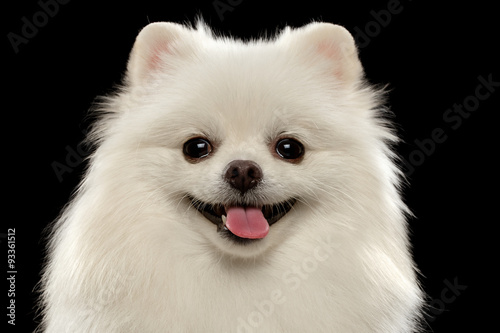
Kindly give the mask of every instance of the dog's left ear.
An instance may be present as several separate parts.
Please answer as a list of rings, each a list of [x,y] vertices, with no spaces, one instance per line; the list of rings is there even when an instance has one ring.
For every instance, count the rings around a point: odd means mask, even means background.
[[[305,53],[306,61],[312,61],[317,62],[323,60],[327,60],[327,64],[325,68],[325,74],[334,76],[340,82],[348,85],[356,82],[362,77],[363,73],[362,65],[359,60],[357,50],[354,39],[347,29],[341,26],[328,23],[311,23],[299,29],[290,31],[287,34],[291,43],[296,45],[301,53]]]

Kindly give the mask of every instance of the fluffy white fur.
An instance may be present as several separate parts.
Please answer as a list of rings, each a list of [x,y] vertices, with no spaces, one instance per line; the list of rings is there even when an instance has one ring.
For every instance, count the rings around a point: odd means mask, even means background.
[[[216,36],[201,23],[194,29],[171,23],[152,23],[140,31],[132,51],[123,88],[102,103],[102,115],[89,138],[97,147],[77,193],[54,226],[49,246],[49,255],[42,281],[43,322],[39,329],[47,333],[76,332],[292,332],[389,333],[418,331],[422,299],[409,249],[405,217],[407,210],[399,195],[400,174],[389,146],[397,140],[383,117],[379,92],[365,84],[353,37],[341,26],[316,22],[298,29],[287,28],[271,40],[240,41]],[[253,160],[263,169],[263,182],[245,199],[248,204],[271,204],[294,198],[298,200],[290,212],[271,227],[267,238],[242,246],[220,236],[215,227],[189,203],[188,194],[206,203],[224,202],[235,197],[221,175],[228,162],[239,159]],[[282,135],[298,139],[305,147],[304,159],[293,164],[272,154],[274,141]],[[183,143],[195,136],[207,137],[215,146],[211,156],[193,164],[183,156]]]

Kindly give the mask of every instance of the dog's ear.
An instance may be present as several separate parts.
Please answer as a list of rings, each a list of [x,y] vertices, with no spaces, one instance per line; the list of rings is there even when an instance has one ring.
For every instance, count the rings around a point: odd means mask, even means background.
[[[187,52],[191,44],[189,40],[192,36],[189,29],[178,24],[167,22],[156,22],[148,25],[141,30],[136,39],[127,64],[127,80],[132,84],[136,84],[141,83],[152,74],[157,71],[168,70],[175,62],[175,58],[179,59]]]
[[[325,70],[328,75],[333,75],[338,81],[346,84],[350,84],[356,82],[362,77],[363,73],[362,65],[359,60],[357,50],[354,39],[347,29],[341,26],[328,23],[311,23],[299,29],[290,31],[286,33],[290,39],[291,44],[297,44],[293,47],[297,47],[299,52],[306,55],[306,61],[321,62],[326,64]],[[326,63],[320,60],[327,60]]]

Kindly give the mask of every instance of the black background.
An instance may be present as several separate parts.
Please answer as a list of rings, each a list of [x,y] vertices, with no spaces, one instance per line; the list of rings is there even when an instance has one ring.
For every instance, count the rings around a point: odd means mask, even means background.
[[[389,24],[376,23],[374,14],[386,9],[390,1],[350,2],[282,1],[266,2],[245,0],[219,1],[234,4],[220,18],[212,1],[74,1],[59,6],[46,21],[36,13],[42,10],[37,0],[4,2],[2,11],[4,68],[3,72],[3,176],[9,183],[3,198],[5,216],[2,220],[2,256],[7,262],[5,233],[9,227],[16,229],[16,322],[15,332],[30,332],[34,327],[34,286],[38,280],[43,248],[40,232],[56,217],[79,180],[84,164],[71,160],[76,167],[58,179],[52,167],[54,161],[67,165],[67,148],[77,150],[87,124],[85,116],[95,97],[112,91],[113,85],[120,82],[133,41],[139,30],[149,22],[160,21],[186,22],[200,14],[216,31],[244,38],[255,37],[285,25],[300,26],[314,19],[342,24],[353,33],[364,31],[370,39],[359,37],[361,59],[370,82],[390,84],[389,102],[404,143],[396,147],[400,155],[415,165],[409,179],[411,185],[405,189],[405,199],[417,218],[410,220],[415,259],[422,273],[422,284],[436,308],[430,312],[436,315],[429,322],[428,330],[436,332],[484,332],[495,326],[498,301],[496,227],[499,218],[494,213],[498,205],[498,169],[496,140],[500,87],[478,105],[476,110],[455,129],[442,119],[445,112],[454,105],[473,100],[479,76],[500,82],[498,10],[485,1],[461,2],[400,1],[399,12],[391,15]],[[22,34],[23,16],[33,23],[33,14],[40,20],[38,31],[15,51],[8,38],[9,33]],[[432,131],[440,127],[446,135],[446,142],[435,144],[432,152],[422,152],[415,140],[429,143]],[[448,290],[445,280],[462,285],[458,297]],[[1,294],[6,296],[9,285],[5,284]],[[7,313],[5,300],[1,308]]]

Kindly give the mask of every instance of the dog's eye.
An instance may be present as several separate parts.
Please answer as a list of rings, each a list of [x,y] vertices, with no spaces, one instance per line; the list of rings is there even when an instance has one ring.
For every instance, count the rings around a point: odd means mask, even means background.
[[[208,156],[212,151],[212,146],[208,140],[201,138],[193,138],[184,143],[183,152],[186,156],[190,158],[198,159]]]
[[[287,139],[282,139],[277,142],[276,147],[276,152],[281,158],[289,160],[295,160],[303,156],[304,152],[304,148],[301,143],[293,139],[285,138]]]

